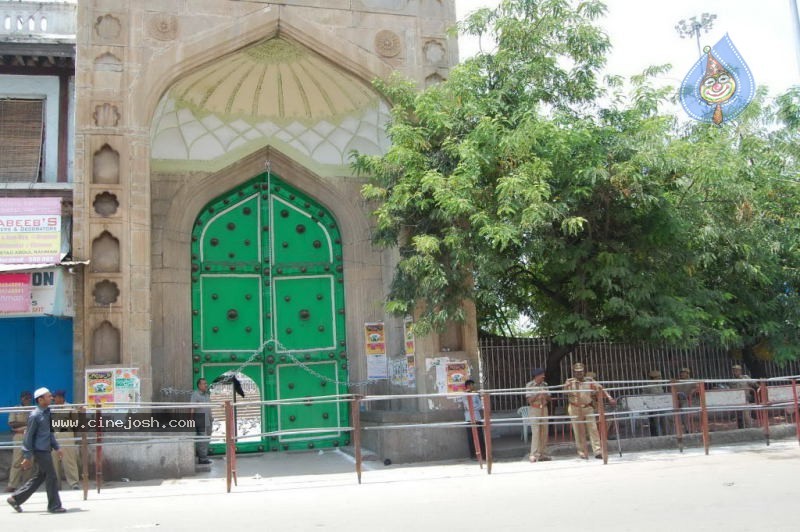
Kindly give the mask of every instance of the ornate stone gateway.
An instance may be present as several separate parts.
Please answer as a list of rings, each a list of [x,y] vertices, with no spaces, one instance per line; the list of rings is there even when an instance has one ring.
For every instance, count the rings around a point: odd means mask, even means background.
[[[237,407],[237,449],[241,451],[279,451],[348,445],[350,434],[339,429],[348,426],[348,405],[319,398],[348,392],[344,383],[348,376],[345,334],[342,248],[338,225],[326,208],[270,173],[264,173],[209,203],[198,215],[192,234],[192,361],[195,377],[205,376],[209,382],[235,374],[246,396],[236,396],[232,384],[217,384],[212,389],[212,399],[231,399],[241,403],[256,400],[297,400],[296,404]],[[224,436],[224,423],[215,426],[215,438]],[[221,410],[214,417],[222,421]]]

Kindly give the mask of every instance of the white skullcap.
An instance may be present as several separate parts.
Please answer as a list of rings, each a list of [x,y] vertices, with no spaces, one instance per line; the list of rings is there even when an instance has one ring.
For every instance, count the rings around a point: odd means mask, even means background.
[[[45,394],[50,393],[49,389],[45,387],[41,387],[41,388],[36,389],[34,393],[34,400],[36,400],[40,397],[44,396]]]

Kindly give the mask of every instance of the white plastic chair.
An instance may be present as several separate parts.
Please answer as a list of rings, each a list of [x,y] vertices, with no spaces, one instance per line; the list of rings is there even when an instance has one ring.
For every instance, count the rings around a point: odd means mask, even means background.
[[[526,443],[528,440],[528,435],[531,431],[530,406],[524,406],[517,409],[517,414],[522,417],[522,438]]]

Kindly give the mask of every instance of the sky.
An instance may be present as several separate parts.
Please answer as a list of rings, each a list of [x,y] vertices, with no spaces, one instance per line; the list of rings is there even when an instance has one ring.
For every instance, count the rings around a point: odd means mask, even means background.
[[[791,3],[798,0],[603,0],[608,9],[607,17],[599,23],[610,36],[613,48],[608,60],[607,73],[628,76],[639,73],[650,65],[669,63],[674,67],[664,81],[677,87],[699,57],[696,39],[680,38],[675,28],[678,21],[707,12],[718,16],[708,34],[701,34],[700,44],[712,46],[727,32],[749,67],[757,84],[769,87],[771,94],[781,93],[792,85],[800,84],[800,37],[791,9]],[[479,7],[495,7],[499,0],[455,0],[459,20]],[[459,41],[460,57],[470,56],[477,51],[477,41],[462,38]]]

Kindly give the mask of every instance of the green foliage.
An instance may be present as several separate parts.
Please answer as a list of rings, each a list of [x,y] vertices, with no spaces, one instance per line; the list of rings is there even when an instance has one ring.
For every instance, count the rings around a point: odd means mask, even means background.
[[[685,344],[710,336],[732,345],[753,345],[768,338],[782,348],[797,344],[798,230],[798,135],[800,93],[797,89],[770,103],[763,95],[734,123],[721,128],[703,124],[685,125],[661,110],[675,91],[653,87],[650,80],[669,67],[652,67],[631,80],[628,94],[619,78],[597,79],[609,47],[608,39],[592,22],[605,11],[600,2],[588,1],[575,6],[566,0],[504,0],[496,10],[480,9],[459,25],[462,32],[488,37],[498,44],[453,69],[447,81],[421,92],[398,78],[375,84],[393,105],[389,135],[393,144],[386,156],[354,156],[354,169],[371,178],[362,195],[376,202],[374,242],[383,247],[398,247],[400,256],[387,307],[393,312],[419,315],[418,331],[425,332],[462,317],[462,299],[475,300],[482,327],[498,332],[506,331],[519,313],[528,317],[540,333],[563,345],[599,339],[640,339]]]

